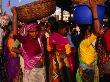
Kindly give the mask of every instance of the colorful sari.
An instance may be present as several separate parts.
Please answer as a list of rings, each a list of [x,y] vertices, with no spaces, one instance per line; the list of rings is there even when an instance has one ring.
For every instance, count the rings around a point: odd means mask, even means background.
[[[71,51],[70,50],[70,46],[67,38],[57,33],[54,33],[48,38],[47,43],[47,48],[50,53],[49,55],[50,57],[50,75],[49,73],[50,77],[50,82],[72,82],[71,74],[69,69],[71,68],[69,60],[69,55]]]
[[[105,72],[104,69],[104,67],[105,69],[107,65],[110,61],[110,57],[109,52],[108,54],[106,48],[105,43],[103,35],[101,38],[100,36],[97,40],[96,45],[96,49],[98,56],[98,64],[99,70],[100,78],[103,78]],[[106,66],[105,67],[105,65],[106,65]]]
[[[6,71],[5,67],[6,61],[5,57],[3,53],[4,53],[4,42],[5,44],[4,39],[5,33],[1,27],[0,30],[0,82],[7,82],[7,81],[6,77],[7,79]]]
[[[78,68],[76,76],[77,82],[99,82],[99,74],[97,64],[97,56],[96,52],[94,48],[95,45],[92,43],[96,40],[96,36],[93,34],[91,34],[91,36],[81,42],[79,48],[79,68]]]
[[[23,40],[20,42],[22,42],[21,47],[22,52],[24,60],[24,70],[23,74],[24,72],[23,77],[23,82],[45,82],[45,68],[42,62],[43,53],[42,48],[43,47],[41,42],[39,38],[38,39],[38,40],[30,38],[27,36],[21,39]]]
[[[17,57],[18,53],[17,55],[16,53],[11,51],[11,49],[15,46],[17,46],[18,48],[19,43],[16,45],[13,44],[17,42],[12,38],[10,36],[7,41],[7,44],[9,52],[7,66],[7,70],[8,78],[8,82],[22,82],[22,76],[21,78],[22,74],[22,73],[20,69],[20,59],[18,55]],[[21,75],[21,76],[20,77],[20,75]]]

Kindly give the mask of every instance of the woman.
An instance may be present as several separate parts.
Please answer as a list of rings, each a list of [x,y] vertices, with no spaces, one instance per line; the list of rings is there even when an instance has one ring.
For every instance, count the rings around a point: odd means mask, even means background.
[[[48,38],[47,43],[47,50],[48,50],[50,54],[49,53],[50,61],[50,79],[49,77],[50,82],[72,82],[71,77],[70,70],[69,72],[70,66],[68,59],[68,55],[69,56],[71,51],[70,48],[69,42],[67,37],[64,37],[67,35],[65,35],[66,33],[67,23],[63,21],[59,21],[59,23],[58,32],[53,32],[51,36]]]
[[[81,42],[79,46],[79,68],[78,68],[76,76],[77,82],[99,82],[99,76],[97,62],[97,55],[95,49],[95,41],[98,35],[99,35],[103,32],[101,32],[101,27],[98,19],[97,10],[97,6],[95,1],[89,0],[89,1],[93,15],[94,25],[94,30],[93,30],[89,27],[87,25],[83,27],[82,26],[81,32],[83,35]]]
[[[13,36],[13,32],[12,34],[11,32],[7,40],[7,45],[9,53],[8,57],[7,66],[6,64],[7,68],[8,82],[22,82],[22,72],[20,68],[20,59],[19,54],[22,52],[18,49],[20,48],[20,44],[18,40],[14,40]]]
[[[10,32],[9,28],[11,24],[10,23],[10,19],[8,15],[2,15],[0,19],[1,19],[0,25],[1,23],[0,32],[0,66],[1,64],[0,69],[0,81],[7,82],[7,77],[6,68],[5,64],[6,65],[8,58],[8,53],[9,55],[8,51],[7,44],[6,44],[8,36],[9,36],[9,32]]]
[[[15,6],[13,9],[12,7],[13,19],[13,30],[14,38],[16,38],[20,41],[22,45],[21,46],[22,53],[24,60],[24,71],[23,82],[45,82],[45,69],[43,63],[43,46],[41,41],[39,37],[38,39],[38,34],[39,28],[38,24],[34,22],[32,22],[28,24],[24,24],[23,27],[25,29],[25,33],[24,36],[23,36],[19,34],[18,35],[17,28],[17,14]]]
[[[108,24],[107,23],[107,28],[104,32],[104,34],[100,37],[98,37],[96,44],[96,49],[98,56],[98,62],[99,70],[100,78],[100,82],[107,82],[110,78],[109,79],[110,75],[110,70],[109,72],[110,68],[110,46],[109,41],[110,43],[110,36],[109,38],[110,32],[110,27],[109,29],[110,25]]]

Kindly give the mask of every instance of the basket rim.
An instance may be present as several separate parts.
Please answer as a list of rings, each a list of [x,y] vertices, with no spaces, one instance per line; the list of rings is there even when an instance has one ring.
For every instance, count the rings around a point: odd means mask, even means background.
[[[34,1],[20,6],[16,7],[17,8],[30,4],[36,3],[37,4],[41,4],[49,2],[55,2],[56,4],[56,1],[54,0],[43,0],[39,1]]]

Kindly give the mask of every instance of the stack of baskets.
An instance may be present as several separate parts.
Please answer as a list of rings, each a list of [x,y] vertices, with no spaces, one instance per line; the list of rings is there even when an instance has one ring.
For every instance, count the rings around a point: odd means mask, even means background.
[[[56,9],[56,1],[52,0],[41,0],[39,1],[35,1],[31,3],[30,3],[17,7],[17,12],[18,20],[22,22],[26,22],[33,19],[37,19],[38,20],[44,18],[42,17],[46,17],[54,13]]]

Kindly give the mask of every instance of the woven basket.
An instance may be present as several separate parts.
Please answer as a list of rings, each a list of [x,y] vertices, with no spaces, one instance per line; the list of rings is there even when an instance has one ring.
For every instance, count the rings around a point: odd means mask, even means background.
[[[78,4],[84,3],[88,3],[89,0],[72,0],[73,3]],[[98,3],[96,4],[105,4],[103,3],[107,0],[94,0]]]
[[[39,0],[41,1],[35,1],[31,3],[30,3],[17,7],[17,12],[18,20],[22,22],[26,22],[31,20],[36,19],[38,20],[44,18],[42,17],[46,17],[54,13],[56,9],[56,2],[53,0],[41,0],[43,1]]]

